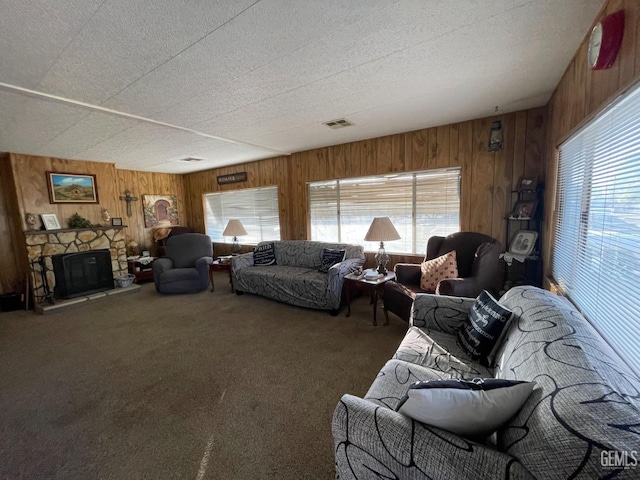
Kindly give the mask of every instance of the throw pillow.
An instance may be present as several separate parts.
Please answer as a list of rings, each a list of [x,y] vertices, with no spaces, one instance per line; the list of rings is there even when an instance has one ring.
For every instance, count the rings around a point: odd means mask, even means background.
[[[345,250],[331,249],[324,248],[323,251],[322,261],[320,269],[318,271],[321,273],[328,273],[329,269],[334,265],[343,261],[345,256]]]
[[[256,247],[255,248],[253,253],[254,265],[262,266],[271,265],[276,265],[275,247],[274,243],[266,243],[268,244],[263,244]]]
[[[421,276],[420,289],[427,291],[435,291],[438,284],[441,280],[458,277],[457,260],[456,251],[454,250],[432,260],[425,261],[421,265]]]
[[[461,346],[473,360],[477,360],[486,365],[491,364],[490,355],[494,354],[510,319],[513,312],[501,305],[485,290],[477,298],[469,313],[467,322],[458,330],[458,340]]]
[[[529,397],[535,385],[531,382],[513,381],[492,378],[486,379],[477,378],[472,380],[451,379],[416,382],[410,386],[408,392],[401,400],[396,409],[400,413],[423,423],[447,430],[462,436],[479,437],[488,435],[499,428],[515,415]]]

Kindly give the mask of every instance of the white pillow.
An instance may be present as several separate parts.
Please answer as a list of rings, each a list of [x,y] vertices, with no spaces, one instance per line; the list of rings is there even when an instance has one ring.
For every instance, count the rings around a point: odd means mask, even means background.
[[[423,423],[447,430],[462,436],[485,436],[491,434],[516,414],[530,395],[536,383],[531,382],[513,381],[492,378],[486,379],[477,378],[472,380],[441,380],[414,382],[411,386],[395,410],[400,413]]]

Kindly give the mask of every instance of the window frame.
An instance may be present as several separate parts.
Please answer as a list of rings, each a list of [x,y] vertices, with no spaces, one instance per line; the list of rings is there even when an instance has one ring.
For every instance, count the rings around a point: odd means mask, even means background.
[[[214,243],[233,244],[233,237],[223,236],[221,235],[230,219],[240,219],[248,233],[247,237],[243,236],[238,238],[239,243],[246,245],[256,245],[262,241],[281,240],[281,232],[279,192],[278,185],[266,185],[264,186],[202,193],[205,232]],[[220,225],[212,232],[209,227],[211,222],[209,213],[211,208],[207,197],[216,196],[224,202],[224,197],[230,197],[249,194],[253,192],[251,205],[238,207],[237,203],[225,209],[231,213],[226,215],[224,205],[221,205],[222,211]],[[272,207],[267,218],[275,219],[275,222],[256,222],[256,218],[260,218],[260,215],[255,215],[257,201],[255,194],[267,190]],[[264,235],[264,230],[272,228],[277,232],[277,236]],[[237,208],[251,209],[251,214],[237,214]],[[219,231],[219,236],[213,236]]]
[[[389,216],[401,235],[406,238],[400,240],[406,246],[410,243],[410,250],[398,250],[396,242],[384,242],[387,252],[400,255],[423,255],[429,237],[435,235],[445,235],[460,231],[462,202],[461,197],[462,166],[455,166],[397,173],[385,175],[372,175],[317,181],[307,182],[309,230],[311,240],[364,244],[366,252],[375,252],[378,248],[378,242],[365,242],[364,236],[374,216]],[[346,185],[356,185],[350,187],[352,196],[359,184],[364,185],[383,182],[391,184],[376,188],[377,193],[393,190],[392,182],[405,180],[408,185],[410,177],[410,195],[405,192],[401,195],[411,200],[392,202],[370,214],[362,214],[369,219],[367,225],[359,225],[359,236],[357,240],[353,238],[353,226],[351,235],[343,235],[343,230],[348,228],[342,218],[358,218],[352,213],[345,215],[343,207]],[[330,187],[334,184],[335,196],[333,200],[336,221],[332,226],[334,233],[331,240],[317,236],[314,231],[314,215],[313,188]],[[427,189],[430,182],[437,185],[438,177],[449,177],[442,190],[445,194],[444,206],[439,213],[428,213],[428,202],[420,202],[419,195],[420,183]],[[441,217],[452,215],[456,218],[454,222],[443,221],[444,226],[433,226],[444,231],[421,237],[419,233],[418,218],[428,215],[437,215]],[[352,202],[352,209],[365,208],[368,202],[364,201],[360,204]],[[403,203],[408,211],[398,216],[397,211]],[[398,217],[410,216],[410,222],[398,222]],[[455,190],[455,200],[452,201],[446,193]],[[454,213],[448,212],[452,207],[456,207]]]
[[[640,327],[629,312],[640,311],[639,288],[633,286],[639,282],[628,281],[640,270],[640,222],[621,214],[629,204],[637,205],[640,198],[640,186],[636,180],[640,171],[640,114],[636,113],[640,108],[640,83],[637,83],[596,114],[558,145],[556,153],[555,189],[553,215],[551,226],[549,276],[558,292],[569,299],[632,371],[640,374]],[[636,207],[634,214],[639,219],[640,213]]]

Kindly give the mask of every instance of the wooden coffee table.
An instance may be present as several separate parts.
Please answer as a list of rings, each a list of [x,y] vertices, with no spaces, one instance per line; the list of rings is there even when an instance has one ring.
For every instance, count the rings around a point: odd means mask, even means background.
[[[383,277],[382,275],[375,279],[367,279],[363,276],[359,276],[356,274],[349,274],[345,276],[345,290],[347,305],[347,312],[346,316],[349,317],[351,313],[350,304],[351,290],[360,290],[364,292],[368,292],[370,296],[370,302],[373,307],[373,319],[372,324],[377,327],[377,310],[378,298],[383,296],[384,286],[386,282],[395,280],[396,276],[394,272],[390,271],[385,275]],[[388,317],[385,321],[384,325],[388,325]]]
[[[234,293],[234,288],[232,279],[231,268],[231,262],[221,262],[218,260],[214,260],[209,266],[209,274],[211,286],[211,292],[215,291],[214,290],[214,281],[213,272],[218,271],[224,271],[228,272],[229,278],[229,282],[231,285],[231,292]]]

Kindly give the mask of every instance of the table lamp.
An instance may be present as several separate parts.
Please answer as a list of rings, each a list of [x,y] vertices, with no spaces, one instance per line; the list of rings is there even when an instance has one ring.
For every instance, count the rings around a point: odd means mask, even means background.
[[[386,266],[388,262],[389,258],[384,249],[384,241],[388,241],[397,240],[401,238],[399,234],[393,225],[389,217],[376,217],[373,220],[365,237],[365,241],[380,241],[379,252],[375,255],[375,259],[378,266],[377,270],[379,274],[386,275],[387,271]]]
[[[233,236],[232,250],[231,248],[232,253],[237,254],[240,252],[240,246],[236,237],[248,234],[244,227],[239,219],[230,219],[227,225],[222,234],[224,236]]]

